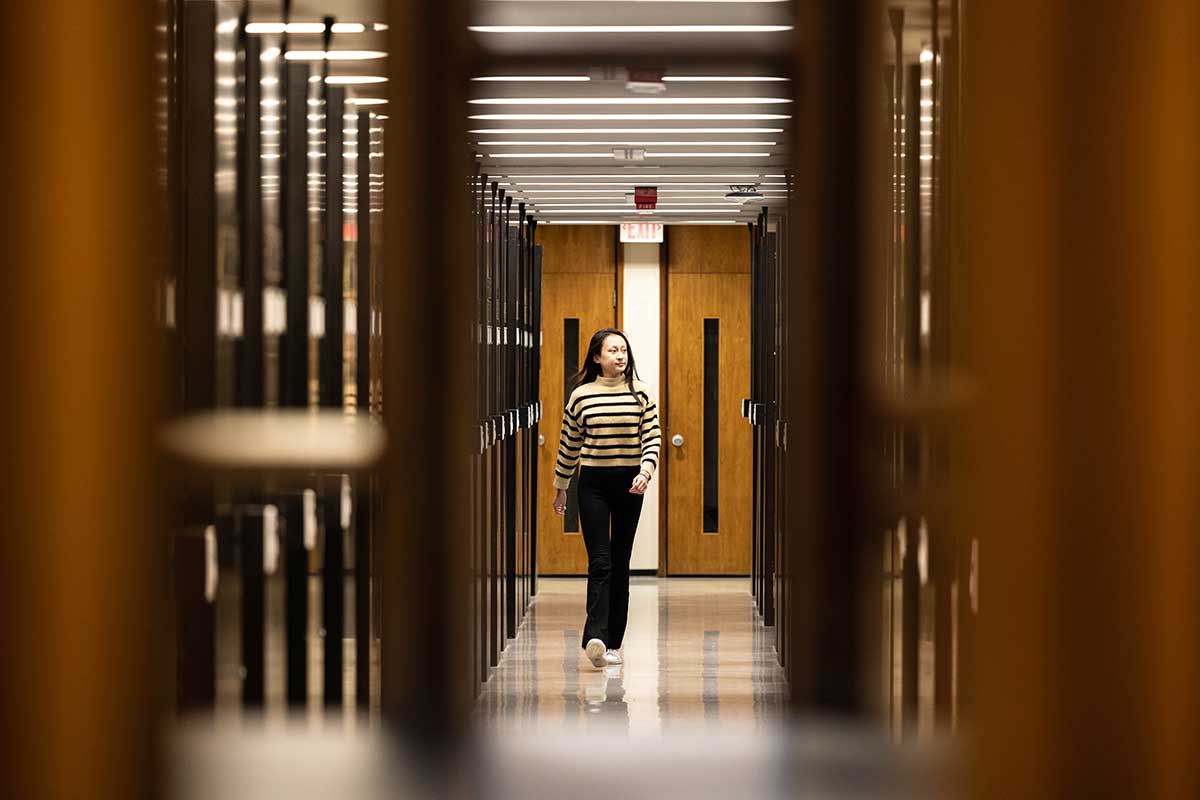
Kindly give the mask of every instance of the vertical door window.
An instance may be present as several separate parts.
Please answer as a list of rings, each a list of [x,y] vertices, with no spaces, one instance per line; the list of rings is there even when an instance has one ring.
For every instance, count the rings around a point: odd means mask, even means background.
[[[564,407],[573,387],[573,378],[579,368],[579,318],[563,318],[563,374],[564,378],[563,401]],[[567,504],[564,520],[564,533],[579,533],[578,481],[578,471],[572,478],[568,489]]]
[[[703,427],[703,533],[718,533],[719,413],[719,319],[705,318],[704,322]]]

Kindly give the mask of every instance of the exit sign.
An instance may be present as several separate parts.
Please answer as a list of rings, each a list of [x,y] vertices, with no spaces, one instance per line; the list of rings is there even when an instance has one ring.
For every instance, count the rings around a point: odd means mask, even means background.
[[[653,243],[663,243],[663,223],[622,223],[620,229],[620,243],[636,243],[640,242]]]

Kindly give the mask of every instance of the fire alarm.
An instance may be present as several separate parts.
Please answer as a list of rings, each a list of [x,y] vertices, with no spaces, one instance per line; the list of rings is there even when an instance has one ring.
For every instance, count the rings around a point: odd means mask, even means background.
[[[639,186],[634,186],[634,200],[636,208],[640,210],[652,210],[656,208],[657,198],[657,187]]]

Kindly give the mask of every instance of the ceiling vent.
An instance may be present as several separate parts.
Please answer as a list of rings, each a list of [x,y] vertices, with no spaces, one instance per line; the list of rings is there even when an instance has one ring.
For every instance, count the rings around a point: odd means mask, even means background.
[[[730,191],[724,196],[728,199],[741,203],[745,203],[764,199],[762,193],[758,191],[757,183],[750,185],[730,185]]]

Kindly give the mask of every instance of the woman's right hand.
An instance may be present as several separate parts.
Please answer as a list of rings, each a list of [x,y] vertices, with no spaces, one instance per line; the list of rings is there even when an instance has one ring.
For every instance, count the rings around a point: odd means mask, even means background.
[[[567,491],[560,489],[556,493],[553,503],[554,513],[560,517],[565,515],[566,504],[567,500]]]

